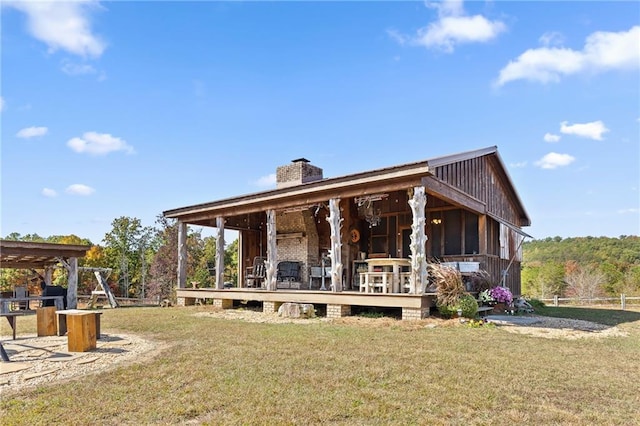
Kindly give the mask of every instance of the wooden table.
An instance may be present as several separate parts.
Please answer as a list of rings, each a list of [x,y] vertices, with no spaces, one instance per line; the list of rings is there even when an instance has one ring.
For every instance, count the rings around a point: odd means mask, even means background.
[[[381,268],[383,272],[392,272],[392,292],[397,293],[401,293],[400,282],[400,275],[404,267],[410,267],[411,264],[409,259],[403,258],[373,258],[364,260],[368,263],[368,273],[376,273],[375,268]]]

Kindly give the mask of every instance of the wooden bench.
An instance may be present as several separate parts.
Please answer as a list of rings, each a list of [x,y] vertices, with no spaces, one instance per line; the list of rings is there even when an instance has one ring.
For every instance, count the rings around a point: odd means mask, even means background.
[[[58,336],[64,336],[67,332],[67,316],[77,314],[94,314],[95,330],[96,339],[100,339],[101,332],[100,321],[100,317],[103,312],[101,311],[92,311],[72,309],[70,310],[66,310],[56,311],[58,327]]]
[[[493,311],[493,307],[489,306],[479,306],[477,312],[480,317],[484,317]]]
[[[16,319],[18,316],[22,316],[35,314],[35,311],[29,310],[21,310],[17,311],[12,311],[0,313],[0,317],[6,317],[9,324],[12,329],[12,335],[14,341],[16,338]]]

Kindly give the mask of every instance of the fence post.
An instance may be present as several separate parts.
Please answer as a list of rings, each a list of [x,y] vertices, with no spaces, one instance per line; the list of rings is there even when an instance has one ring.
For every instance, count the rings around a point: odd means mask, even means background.
[[[558,295],[554,295],[553,302],[555,307],[558,307]]]
[[[624,310],[625,310],[626,306],[626,298],[625,294],[621,294],[620,298],[621,300],[621,309]]]

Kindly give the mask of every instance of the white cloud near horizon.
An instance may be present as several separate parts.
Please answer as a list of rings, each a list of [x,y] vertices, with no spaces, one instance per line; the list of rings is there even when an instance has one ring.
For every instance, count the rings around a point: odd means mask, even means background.
[[[574,157],[568,154],[562,154],[551,152],[544,156],[534,164],[539,167],[545,169],[554,169],[560,167],[566,166],[570,164],[575,161]]]
[[[545,133],[544,137],[543,138],[545,142],[553,143],[558,142],[561,138],[561,136],[555,134],[549,133]]]
[[[552,47],[546,46],[527,50],[516,59],[509,62],[505,67],[501,69],[495,85],[502,86],[509,82],[519,80],[528,80],[542,83],[559,82],[562,77],[580,73],[597,73],[612,70],[632,70],[640,67],[640,26],[635,26],[627,31],[613,32],[598,31],[591,34],[586,38],[584,46],[581,51],[563,47]],[[545,38],[540,40],[545,44]]]
[[[387,30],[387,34],[398,43],[402,45],[409,43],[420,46],[439,49],[448,53],[452,53],[455,47],[460,44],[471,43],[482,43],[490,41],[495,38],[501,33],[508,29],[502,21],[491,21],[481,15],[469,16],[465,14],[462,0],[446,0],[442,2],[427,3],[427,7],[438,9],[438,20],[429,24],[425,27],[418,29],[415,36],[404,35],[396,30]]]
[[[560,132],[564,134],[569,134],[591,139],[598,140],[603,140],[602,135],[605,133],[610,131],[604,124],[601,120],[587,123],[578,123],[569,125],[567,121],[564,121],[561,123]]]
[[[71,149],[78,153],[86,153],[92,155],[106,155],[112,152],[123,151],[129,154],[131,154],[135,152],[133,147],[129,145],[125,140],[105,133],[87,132],[80,137],[76,137],[69,140],[67,144]]]
[[[3,97],[1,95],[0,98],[0,112],[3,112],[5,110],[6,104]]]
[[[35,127],[37,126],[31,126],[33,127],[24,128],[17,132],[16,137],[26,139],[34,137],[40,137],[46,135],[48,132],[48,128],[43,126]]]
[[[276,175],[277,174],[273,173],[259,178],[254,182],[254,185],[261,187],[271,187],[276,185]]]
[[[640,209],[638,208],[630,208],[626,209],[622,209],[618,210],[618,213],[621,214],[630,214],[639,213],[640,211]]]
[[[57,191],[54,190],[49,188],[43,188],[41,192],[42,195],[46,197],[51,198],[57,197]]]
[[[74,195],[87,196],[92,195],[95,191],[95,189],[86,185],[82,184],[73,184],[69,186],[68,186],[65,191],[67,194]]]
[[[101,56],[106,47],[105,43],[92,32],[90,16],[90,12],[100,7],[99,2],[94,0],[78,0],[66,2],[20,1],[9,0],[4,2],[4,5],[14,8],[26,14],[27,18],[27,30],[31,36],[45,43],[48,47],[50,53],[61,50],[83,57],[97,57]]]

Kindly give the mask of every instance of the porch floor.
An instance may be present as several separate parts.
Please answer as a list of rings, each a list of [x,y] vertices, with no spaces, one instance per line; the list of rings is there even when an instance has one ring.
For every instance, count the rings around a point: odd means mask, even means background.
[[[338,305],[347,308],[351,306],[362,306],[391,308],[400,308],[404,310],[419,310],[428,314],[429,309],[435,306],[436,293],[427,293],[419,295],[403,293],[367,293],[355,291],[331,292],[331,291],[279,289],[275,291],[268,291],[263,289],[241,288],[233,288],[220,290],[211,288],[195,289],[182,288],[176,290],[176,295],[179,301],[183,300],[185,305],[194,305],[197,299],[211,299],[221,301],[232,301],[236,300],[245,301],[270,302],[274,304],[279,304],[288,302],[299,303]]]

